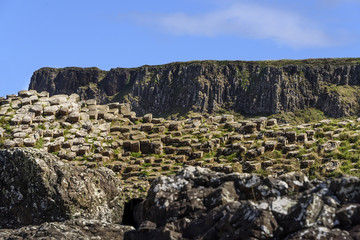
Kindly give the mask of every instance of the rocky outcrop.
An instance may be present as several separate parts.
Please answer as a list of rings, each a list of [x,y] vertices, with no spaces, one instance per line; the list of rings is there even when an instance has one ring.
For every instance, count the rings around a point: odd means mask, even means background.
[[[15,149],[0,150],[0,224],[0,228],[13,228],[28,225],[40,224],[44,222],[63,221],[70,219],[80,219],[99,220],[112,223],[121,223],[123,212],[123,203],[121,185],[112,171],[106,168],[99,168],[95,170],[83,167],[77,167],[60,161],[57,157],[52,154],[44,153],[38,150],[30,148],[13,148]]]
[[[61,161],[90,168],[94,168],[102,166],[111,169],[120,179],[126,196],[130,198],[143,198],[152,180],[161,175],[175,174],[187,165],[205,167],[215,171],[226,172],[239,172],[269,174],[281,174],[292,171],[300,171],[312,178],[317,178],[338,176],[342,174],[359,175],[360,166],[358,161],[360,152],[358,145],[360,138],[358,131],[360,127],[360,119],[324,119],[320,121],[298,125],[278,124],[277,119],[264,117],[245,120],[229,114],[210,116],[192,113],[183,120],[172,120],[154,117],[151,113],[138,117],[135,112],[131,111],[128,104],[115,102],[100,106],[95,99],[81,100],[78,94],[49,96],[49,93],[23,90],[16,95],[8,95],[6,99],[0,99],[0,148],[33,147],[58,156]]]
[[[107,223],[102,221],[92,220],[69,220],[64,222],[46,222],[39,225],[26,226],[18,229],[0,229],[0,239],[7,240],[42,240],[47,239],[51,240],[64,239],[70,239],[84,240],[97,239],[104,240],[115,239],[119,240],[123,239],[124,233],[127,231],[135,229],[130,226],[121,225],[112,223]]]
[[[359,239],[360,220],[359,216],[360,206],[360,179],[355,177],[346,177],[322,182],[318,181],[309,181],[307,177],[301,173],[288,173],[275,178],[251,174],[234,174],[217,173],[201,167],[188,167],[175,176],[161,177],[154,181],[148,193],[148,197],[136,207],[134,214],[138,229],[125,233],[125,239],[135,240],[140,239]]]
[[[250,115],[265,115],[308,108],[318,108],[330,116],[337,117],[355,115],[359,114],[359,100],[360,64],[358,59],[310,59],[308,60],[288,60],[255,62],[233,61],[200,61],[168,64],[157,66],[145,66],[130,69],[120,68],[112,69],[106,72],[95,68],[65,68],[61,69],[47,68],[40,69],[33,74],[29,88],[41,91],[45,90],[52,94],[70,94],[76,92],[84,99],[96,97],[102,103],[113,101],[130,102],[133,110],[141,115],[150,112],[156,115],[165,115],[175,113],[183,113],[188,111],[205,112],[211,113],[223,110],[231,110]]]
[[[124,210],[119,184],[111,171],[101,168],[94,170],[71,166],[58,160],[55,156],[29,148],[0,150],[0,166],[2,170],[0,176],[0,239],[124,239],[128,240],[149,239],[303,239],[360,239],[360,179],[355,177],[344,177],[322,181],[316,180],[310,181],[302,172],[290,172],[277,177],[243,173],[234,173],[230,174],[215,172],[205,168],[188,166],[174,176],[162,176],[154,180],[145,200]],[[133,223],[134,227],[120,224],[122,214],[124,218],[123,223]],[[140,200],[135,199],[131,202],[135,204]]]

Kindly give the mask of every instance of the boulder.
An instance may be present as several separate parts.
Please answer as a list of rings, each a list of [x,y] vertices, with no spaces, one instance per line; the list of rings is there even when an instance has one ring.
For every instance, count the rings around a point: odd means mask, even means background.
[[[50,221],[63,221],[69,219],[78,219],[101,220],[106,222],[121,223],[123,212],[123,205],[121,191],[121,184],[112,171],[106,168],[99,168],[95,170],[88,169],[84,167],[78,167],[67,164],[61,161],[53,154],[43,153],[37,149],[29,148],[13,148],[6,150],[0,150],[0,168],[7,170],[0,173],[0,187],[2,190],[0,193],[0,228],[11,228],[39,224]]]
[[[135,225],[139,228],[125,233],[125,239],[144,239],[148,236],[152,236],[157,239],[356,239],[359,234],[359,204],[351,204],[342,206],[338,198],[345,201],[359,201],[357,189],[359,179],[343,177],[341,180],[337,179],[321,182],[317,180],[310,182],[305,175],[299,172],[292,172],[275,177],[271,176],[267,177],[254,174],[215,172],[205,168],[188,166],[174,176],[163,176],[154,180],[148,192],[147,198],[136,206],[134,212]]]
[[[63,222],[46,222],[39,225],[27,226],[17,229],[0,229],[0,239],[21,239],[32,240],[55,239],[123,239],[124,232],[135,229],[131,226],[128,226],[110,223],[105,222],[96,220],[70,220]]]

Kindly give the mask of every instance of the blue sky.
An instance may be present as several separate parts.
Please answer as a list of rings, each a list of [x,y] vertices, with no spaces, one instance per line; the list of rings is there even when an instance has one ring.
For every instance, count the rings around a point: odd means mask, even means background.
[[[278,0],[180,0],[176,1],[154,0],[106,0],[102,1],[88,0],[61,0],[56,1],[42,0],[0,0],[0,96],[15,93],[28,87],[32,73],[42,67],[65,67],[69,66],[90,67],[95,66],[105,70],[117,67],[135,67],[147,64],[152,65],[178,61],[201,60],[249,60],[294,59],[334,57],[360,57],[360,0],[304,0],[300,1]]]

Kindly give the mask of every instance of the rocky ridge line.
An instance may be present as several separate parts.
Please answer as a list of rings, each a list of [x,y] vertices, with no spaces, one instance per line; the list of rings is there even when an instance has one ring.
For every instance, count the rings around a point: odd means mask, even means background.
[[[108,71],[103,71],[97,68],[43,68],[34,72],[28,89],[40,91],[48,91],[50,95],[78,93],[82,99],[96,98],[102,104],[114,101],[129,103],[137,114],[142,115],[150,112],[156,116],[192,111],[206,113],[215,113],[221,111],[233,111],[248,115],[268,115],[281,112],[289,112],[299,109],[316,108],[333,117],[356,116],[359,112],[360,59],[309,59],[307,60],[290,60],[247,62],[243,61],[200,61],[177,63],[155,66],[144,66],[137,68],[115,68]]]

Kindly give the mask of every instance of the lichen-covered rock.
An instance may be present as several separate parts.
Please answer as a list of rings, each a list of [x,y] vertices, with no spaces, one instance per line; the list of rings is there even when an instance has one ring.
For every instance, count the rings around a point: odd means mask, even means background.
[[[357,192],[356,178],[345,177],[324,182],[317,181],[309,181],[303,173],[293,172],[276,177],[264,177],[259,175],[234,173],[230,174],[216,172],[200,167],[186,167],[175,176],[161,177],[155,180],[151,186],[146,199],[135,207],[134,217],[139,228],[125,233],[125,239],[135,240],[144,238],[147,233],[159,239],[188,239],[354,239],[358,236],[359,212],[359,198],[353,199],[353,192]],[[339,184],[344,182],[344,190]],[[342,202],[340,202],[337,196],[341,196]]]
[[[74,219],[78,218],[100,220],[108,222],[120,223],[122,220],[123,206],[120,181],[116,178],[111,170],[104,168],[99,168],[94,170],[83,167],[76,167],[65,163],[61,161],[55,156],[51,154],[43,153],[38,150],[30,148],[15,148],[6,150],[0,150],[0,224],[0,228],[10,228],[33,224],[39,224],[48,221],[63,221],[67,219]]]
[[[0,238],[6,240],[42,240],[47,239],[51,240],[60,239],[75,239],[79,240],[98,239],[106,240],[111,239],[116,239],[120,240],[123,239],[124,233],[127,231],[135,229],[130,226],[126,226],[117,224],[94,220],[69,220],[64,222],[46,222],[39,225],[35,225],[27,226],[17,229],[0,229]]]

